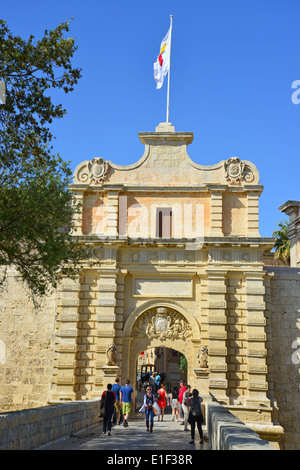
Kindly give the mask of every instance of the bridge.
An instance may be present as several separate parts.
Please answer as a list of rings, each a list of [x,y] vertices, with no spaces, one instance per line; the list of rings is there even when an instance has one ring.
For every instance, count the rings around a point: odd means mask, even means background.
[[[128,429],[121,425],[113,427],[111,436],[102,435],[102,424],[98,416],[99,410],[99,399],[74,402],[61,403],[44,407],[0,414],[0,450],[91,450],[114,451],[147,451],[152,452],[169,451],[173,455],[180,453],[184,454],[204,450],[277,450],[273,445],[259,438],[259,436],[224,407],[216,402],[210,402],[205,405],[204,443],[200,444],[197,429],[195,435],[195,444],[189,444],[190,438],[190,432],[184,431],[179,422],[172,422],[170,414],[166,414],[164,422],[154,422],[154,431],[149,440],[146,428],[144,414],[136,413],[131,416]]]

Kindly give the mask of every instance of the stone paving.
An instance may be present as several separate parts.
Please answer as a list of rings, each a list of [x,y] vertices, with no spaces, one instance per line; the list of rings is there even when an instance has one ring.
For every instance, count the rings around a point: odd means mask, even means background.
[[[196,430],[194,444],[189,444],[191,437],[190,431],[184,431],[184,426],[175,421],[172,422],[170,414],[166,414],[163,422],[158,422],[156,416],[155,419],[153,433],[146,432],[145,415],[141,413],[137,413],[131,416],[130,415],[129,426],[126,428],[121,425],[115,425],[112,429],[111,437],[107,435],[102,435],[102,423],[86,430],[77,433],[71,436],[43,446],[40,450],[94,450],[117,451],[147,451],[151,452],[168,451],[175,453],[179,451],[183,453],[192,452],[209,449],[208,441],[206,437],[206,429],[203,425],[204,437],[204,443],[200,444],[199,432]]]

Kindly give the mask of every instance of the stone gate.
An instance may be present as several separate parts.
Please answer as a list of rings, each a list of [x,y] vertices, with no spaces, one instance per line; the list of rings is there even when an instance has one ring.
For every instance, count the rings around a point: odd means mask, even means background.
[[[3,343],[0,370],[2,401],[5,410],[61,402],[95,398],[118,375],[122,381],[128,377],[135,386],[137,357],[142,351],[150,347],[170,347],[186,355],[188,366],[188,381],[206,398],[212,396],[268,440],[282,441],[284,427],[291,447],[300,444],[299,415],[299,365],[289,363],[288,348],[299,334],[297,290],[300,284],[299,273],[291,273],[295,287],[290,306],[279,297],[274,304],[279,275],[265,268],[264,261],[273,246],[273,239],[261,237],[259,233],[259,197],[263,189],[254,163],[231,157],[209,167],[197,164],[188,157],[187,146],[194,140],[191,132],[176,132],[170,123],[162,123],[152,132],[138,133],[145,148],[144,155],[135,164],[120,166],[100,157],[84,161],[76,168],[71,189],[83,210],[77,215],[74,236],[79,244],[88,248],[91,254],[77,280],[63,279],[59,288],[41,307],[39,317],[35,315],[32,307],[23,302],[19,317],[16,312],[22,297],[13,272],[1,305],[11,320],[6,324],[0,319],[0,339]],[[19,360],[18,379],[11,363],[17,350],[22,350]],[[283,308],[290,322],[280,329]],[[286,339],[284,360],[279,345],[284,335]],[[30,367],[32,381],[20,375]],[[283,392],[287,380],[291,383],[287,397]],[[21,315],[28,308],[28,324]]]

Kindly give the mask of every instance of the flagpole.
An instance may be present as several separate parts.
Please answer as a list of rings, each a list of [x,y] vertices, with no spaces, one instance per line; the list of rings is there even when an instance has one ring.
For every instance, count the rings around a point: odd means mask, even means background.
[[[171,49],[172,31],[172,27],[173,15],[170,15],[170,42],[169,61],[169,65],[168,76],[168,80],[167,99],[167,114],[166,121],[168,124],[169,120],[169,104],[170,86],[170,75],[171,57]]]

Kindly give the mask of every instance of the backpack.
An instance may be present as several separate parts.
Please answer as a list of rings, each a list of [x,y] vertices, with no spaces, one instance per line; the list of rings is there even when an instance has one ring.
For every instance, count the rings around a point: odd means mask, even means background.
[[[191,412],[192,416],[201,416],[202,414],[201,407],[200,403],[199,398],[195,399],[193,397],[191,405]]]

